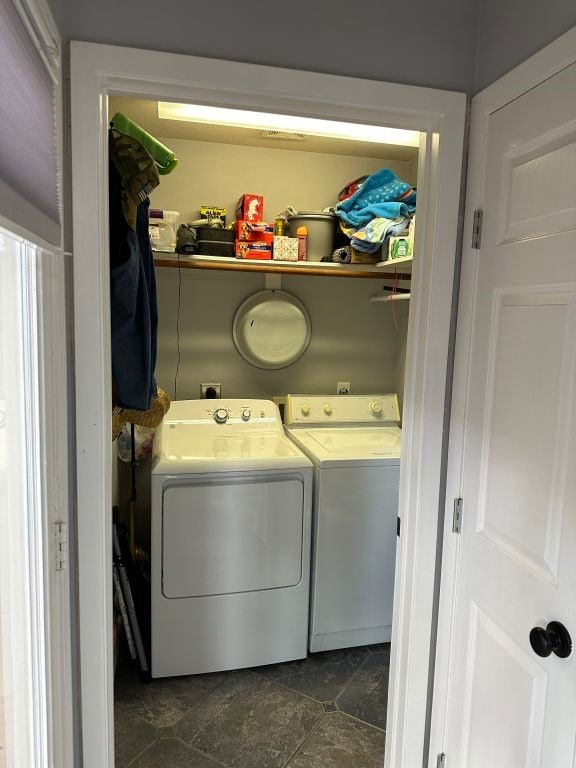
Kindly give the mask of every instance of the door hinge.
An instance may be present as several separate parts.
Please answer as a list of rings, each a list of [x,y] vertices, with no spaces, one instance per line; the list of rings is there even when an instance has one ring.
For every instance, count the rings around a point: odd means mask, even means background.
[[[454,499],[453,516],[453,520],[452,531],[459,534],[461,531],[462,516],[463,504],[463,499],[461,498]]]
[[[483,213],[482,209],[476,209],[473,216],[472,237],[471,247],[474,249],[480,249],[481,245],[482,234],[483,220]]]
[[[55,532],[55,552],[56,550],[55,560],[56,570],[61,570],[65,568],[68,562],[68,527],[67,523],[61,522],[57,522],[54,524]]]
[[[445,768],[446,764],[446,757],[445,753],[440,753],[437,755],[437,759],[436,768]]]
[[[400,537],[401,531],[401,519],[398,515],[397,517],[397,537]]]

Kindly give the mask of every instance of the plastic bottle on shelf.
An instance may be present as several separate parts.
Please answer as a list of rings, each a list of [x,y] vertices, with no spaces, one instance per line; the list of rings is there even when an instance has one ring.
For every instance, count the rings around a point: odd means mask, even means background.
[[[307,252],[308,230],[306,226],[299,226],[296,231],[296,235],[298,239],[298,261],[307,261]]]

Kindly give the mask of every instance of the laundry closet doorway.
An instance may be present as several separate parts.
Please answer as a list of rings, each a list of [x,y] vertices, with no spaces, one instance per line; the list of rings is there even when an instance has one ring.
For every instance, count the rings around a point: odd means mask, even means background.
[[[386,754],[386,766],[417,765],[421,761],[424,745],[433,608],[445,406],[466,97],[460,94],[353,79],[83,43],[72,43],[72,127],[73,155],[78,496],[79,607],[84,765],[88,768],[113,766],[112,709],[113,697],[111,551],[110,501],[112,497],[110,412],[111,398],[107,196],[107,97],[114,94],[183,101],[410,129],[421,132],[418,191],[417,267],[413,274],[404,395],[403,444],[399,515],[403,523],[398,548]]]

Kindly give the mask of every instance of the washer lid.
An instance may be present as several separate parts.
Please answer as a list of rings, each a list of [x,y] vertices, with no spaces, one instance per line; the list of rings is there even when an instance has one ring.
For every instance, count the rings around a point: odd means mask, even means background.
[[[400,428],[393,428],[363,429],[338,428],[324,429],[314,429],[307,431],[308,436],[314,441],[326,452],[335,456],[352,457],[359,455],[364,456],[386,456],[391,457],[400,455],[402,435]]]
[[[311,327],[309,315],[303,304],[293,295],[281,290],[264,290],[252,295],[241,304],[235,315],[233,323],[233,339],[238,351],[246,361],[259,368],[266,369],[279,369],[289,366],[302,356],[309,344],[311,335]]]
[[[381,427],[340,428],[336,427],[303,429],[301,428],[287,429],[287,434],[312,460],[323,466],[348,465],[399,464],[401,455],[402,431],[399,427]]]

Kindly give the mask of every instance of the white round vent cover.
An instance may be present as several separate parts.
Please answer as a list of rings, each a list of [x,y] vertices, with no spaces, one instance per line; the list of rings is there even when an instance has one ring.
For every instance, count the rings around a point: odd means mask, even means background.
[[[254,366],[265,369],[277,369],[289,366],[302,356],[308,346],[311,335],[311,327],[309,315],[303,304],[291,294],[280,290],[264,290],[252,295],[241,304],[235,315],[233,323],[233,337],[235,345],[242,357]]]

